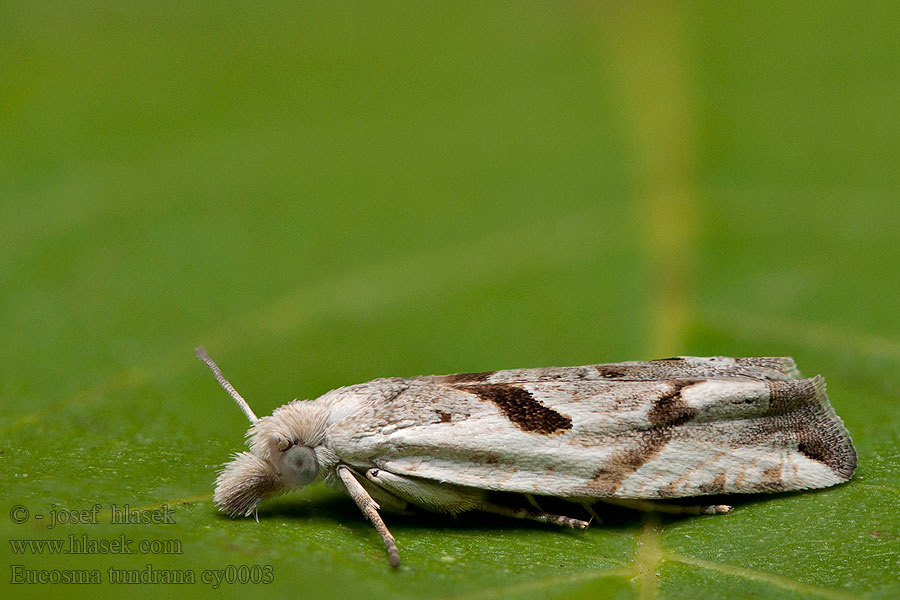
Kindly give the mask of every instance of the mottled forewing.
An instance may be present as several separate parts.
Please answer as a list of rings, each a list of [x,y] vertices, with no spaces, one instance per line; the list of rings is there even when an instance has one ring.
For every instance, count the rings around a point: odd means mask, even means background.
[[[395,473],[480,488],[574,497],[664,498],[719,493],[772,491],[824,487],[849,479],[856,465],[856,455],[846,431],[829,405],[821,378],[800,380],[765,364],[772,377],[757,378],[747,375],[713,378],[698,376],[666,379],[557,377],[537,368],[514,380],[506,375],[514,371],[411,379],[406,390],[387,401],[374,404],[330,428],[330,444],[342,459],[360,468],[378,467]],[[598,367],[594,366],[570,368],[582,374]]]
[[[499,383],[520,383],[544,381],[664,381],[676,379],[721,378],[747,378],[769,380],[787,380],[800,377],[793,359],[789,357],[703,357],[681,356],[650,361],[610,363],[570,367],[557,367],[503,370],[471,373],[459,373],[450,375],[418,377],[412,379],[437,383],[472,384]]]

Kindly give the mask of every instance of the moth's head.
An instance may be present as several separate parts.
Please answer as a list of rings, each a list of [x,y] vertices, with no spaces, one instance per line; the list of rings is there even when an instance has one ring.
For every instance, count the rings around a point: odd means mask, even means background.
[[[213,372],[222,387],[229,393],[251,422],[247,435],[251,452],[238,452],[217,476],[214,502],[217,507],[231,516],[248,516],[254,512],[261,501],[313,482],[319,475],[320,459],[316,452],[324,437],[324,421],[310,403],[294,401],[276,410],[271,416],[257,418],[246,402],[223,376],[218,368],[201,347],[194,352]],[[322,447],[320,453],[329,454]]]
[[[293,489],[302,487],[317,479],[320,469],[320,463],[328,461],[321,453],[329,453],[321,445],[324,439],[325,424],[323,419],[324,415],[313,403],[295,400],[275,410],[273,414],[259,419],[251,427],[247,434],[251,451],[255,455],[270,465],[275,474],[286,487]]]

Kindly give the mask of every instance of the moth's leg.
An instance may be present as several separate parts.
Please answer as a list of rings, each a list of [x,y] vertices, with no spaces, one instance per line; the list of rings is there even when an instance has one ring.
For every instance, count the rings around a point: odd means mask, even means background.
[[[478,508],[483,503],[485,494],[480,490],[456,486],[423,479],[412,478],[395,474],[383,469],[370,469],[365,473],[368,480],[392,494],[426,510],[455,514]]]
[[[534,512],[527,509],[512,509],[490,503],[484,503],[478,507],[479,510],[508,517],[532,520],[536,521],[552,523],[557,525],[580,529],[584,530],[589,526],[589,522],[582,520],[555,514],[540,512]]]
[[[593,508],[593,506],[589,503],[585,502],[580,504],[591,518],[588,522],[588,525],[595,520],[597,525],[602,524],[602,520]],[[544,509],[539,504],[532,494],[524,494],[525,497],[528,503],[540,513],[545,513]]]
[[[551,523],[558,525],[584,530],[588,527],[590,522],[561,515],[543,512],[536,512],[526,509],[513,509],[487,502],[477,506],[477,510],[509,517]]]
[[[596,521],[598,525],[602,523],[602,519],[600,517],[594,509],[592,504],[588,502],[583,502],[581,505],[585,510],[591,517],[592,519]]]
[[[399,567],[399,552],[394,538],[385,525],[378,512],[379,505],[374,501],[355,477],[348,467],[342,465],[337,468],[337,473],[343,482],[350,495],[362,511],[370,520],[382,538],[387,548],[390,565],[394,568]]]
[[[428,510],[452,513],[456,513],[474,509],[516,518],[528,519],[581,529],[587,528],[589,522],[560,515],[525,509],[511,509],[487,501],[485,492],[479,490],[437,483],[432,481],[401,476],[382,469],[371,469],[365,473],[368,479],[394,494]]]
[[[524,495],[528,503],[538,511],[542,513],[545,512],[541,506],[538,503],[532,494],[526,493]]]
[[[603,498],[599,498],[600,501],[610,504],[618,505],[645,512],[658,512],[672,514],[725,514],[731,512],[732,506],[723,504],[717,505],[683,505],[660,503],[654,501],[637,499]]]

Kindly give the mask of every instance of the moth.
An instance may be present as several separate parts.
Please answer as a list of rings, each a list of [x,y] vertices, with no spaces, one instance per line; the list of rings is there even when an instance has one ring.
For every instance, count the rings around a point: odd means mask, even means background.
[[[792,358],[677,357],[651,361],[380,379],[336,389],[312,401],[294,400],[259,419],[201,347],[195,351],[250,420],[248,452],[238,452],[217,476],[214,505],[232,517],[254,515],[261,501],[321,480],[346,491],[373,524],[385,543],[391,567],[400,565],[397,546],[378,509],[401,512],[411,507],[452,514],[475,510],[585,529],[590,522],[578,517],[544,512],[533,496],[549,496],[580,504],[595,518],[591,504],[601,500],[647,510],[713,514],[731,511],[728,505],[685,506],[652,502],[660,499],[738,493],[776,492],[828,487],[849,480],[858,460],[848,432],[828,401],[823,377],[801,378]],[[520,505],[506,501],[511,497],[528,499]]]

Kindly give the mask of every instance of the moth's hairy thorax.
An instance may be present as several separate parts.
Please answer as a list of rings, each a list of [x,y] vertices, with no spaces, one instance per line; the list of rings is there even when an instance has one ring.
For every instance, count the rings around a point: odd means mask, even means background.
[[[340,460],[329,442],[329,431],[336,428],[347,429],[358,423],[364,428],[371,427],[370,423],[361,423],[359,417],[373,407],[388,403],[408,388],[408,382],[399,378],[385,378],[335,389],[314,400],[295,400],[276,409],[272,415],[260,418],[248,431],[249,444],[252,453],[262,459],[277,465],[279,453],[285,444],[306,446],[314,450],[319,466],[320,478],[330,481]]]

